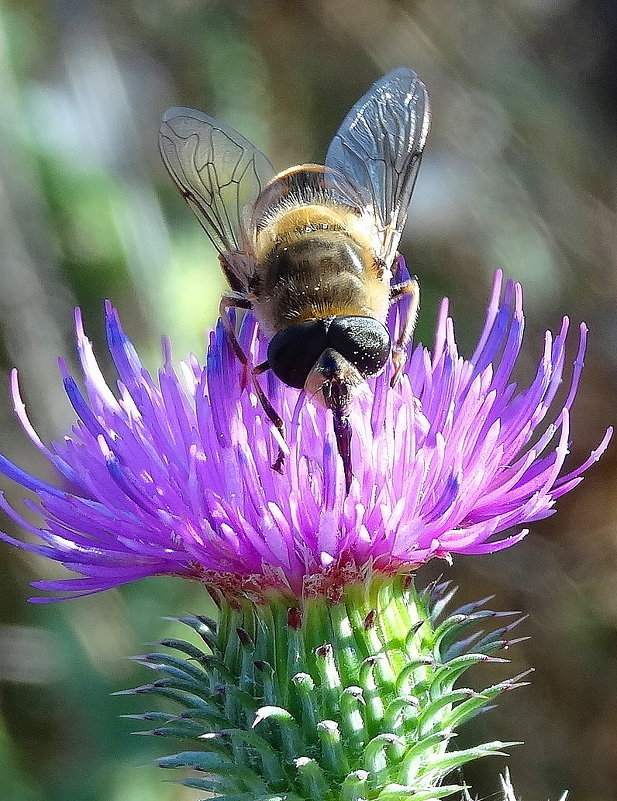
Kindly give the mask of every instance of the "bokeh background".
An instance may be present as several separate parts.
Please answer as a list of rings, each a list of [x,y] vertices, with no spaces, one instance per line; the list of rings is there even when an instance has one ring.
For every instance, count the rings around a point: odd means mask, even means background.
[[[72,418],[54,365],[57,354],[72,360],[72,306],[79,304],[104,364],[101,303],[108,296],[120,307],[124,325],[152,367],[158,363],[160,334],[170,334],[178,358],[190,350],[203,354],[204,332],[213,321],[222,284],[213,251],[163,170],[155,143],[160,114],[170,104],[200,107],[236,127],[268,153],[276,167],[322,159],[328,142],[347,109],[379,75],[400,64],[413,66],[429,87],[434,109],[433,126],[401,249],[422,281],[423,299],[418,337],[430,343],[437,301],[450,295],[463,352],[468,353],[478,332],[492,276],[498,266],[525,285],[528,372],[540,353],[543,330],[557,327],[564,312],[592,328],[586,370],[574,416],[572,462],[584,459],[616,417],[617,295],[617,5],[610,0],[114,0],[1,0],[0,13],[0,368],[18,365],[30,413],[44,439],[62,436]],[[139,711],[139,698],[109,697],[110,692],[147,681],[150,676],[125,658],[165,633],[180,633],[163,615],[205,610],[204,591],[179,580],[157,579],[88,599],[47,607],[27,606],[28,580],[60,574],[60,569],[0,545],[0,798],[12,801],[189,801],[199,794],[163,781],[168,776],[146,764],[171,744],[129,734],[133,726],[119,714]],[[524,740],[508,760],[518,792],[529,801],[556,797],[567,786],[577,801],[609,801],[617,797],[617,492],[614,447],[574,493],[561,501],[559,515],[537,525],[524,543],[501,555],[457,560],[453,572],[463,601],[495,592],[497,609],[517,608],[531,615],[518,631],[531,637],[511,650],[515,671],[535,667],[531,687],[512,692],[459,738],[467,743],[486,739]],[[46,467],[15,423],[7,392],[0,391],[0,449],[21,466],[50,478]],[[503,761],[491,759],[468,770],[465,776],[482,798],[494,792]],[[493,675],[495,682],[509,674],[502,666]]]

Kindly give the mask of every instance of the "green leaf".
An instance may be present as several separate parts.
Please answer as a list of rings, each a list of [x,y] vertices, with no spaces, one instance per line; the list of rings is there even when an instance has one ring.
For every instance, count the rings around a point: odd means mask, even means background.
[[[495,741],[490,743],[485,744],[472,748],[432,755],[426,759],[421,771],[421,775],[431,771],[449,772],[453,769],[461,766],[472,760],[482,758],[488,756],[508,756],[507,752],[502,749],[522,744],[519,742],[505,742]]]
[[[428,801],[445,797],[454,793],[461,792],[465,789],[464,785],[442,785],[425,789],[426,790],[419,789],[415,786],[409,786],[393,784],[387,786],[381,791],[377,797],[377,801]]]

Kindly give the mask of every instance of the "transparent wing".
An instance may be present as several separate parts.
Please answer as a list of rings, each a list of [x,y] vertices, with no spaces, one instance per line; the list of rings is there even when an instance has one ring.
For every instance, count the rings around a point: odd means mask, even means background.
[[[199,111],[186,108],[171,108],[164,113],[159,134],[159,146],[164,163],[183,196],[195,213],[201,225],[223,258],[231,273],[230,280],[236,279],[245,288],[253,266],[244,224],[245,209],[253,204],[275,172],[266,156],[235,130]]]
[[[411,69],[400,67],[381,78],[350,110],[331,143],[326,158],[326,165],[346,175],[360,187],[368,190],[372,198],[375,215],[380,232],[382,247],[379,255],[388,265],[392,263],[408,213],[408,209],[430,124],[430,110],[428,93],[420,78]]]

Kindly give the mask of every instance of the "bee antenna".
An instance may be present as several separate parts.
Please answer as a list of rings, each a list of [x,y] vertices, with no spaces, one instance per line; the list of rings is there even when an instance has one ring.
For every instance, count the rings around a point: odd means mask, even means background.
[[[299,425],[299,417],[302,409],[306,401],[307,394],[306,394],[305,390],[301,390],[300,392],[293,412],[291,424],[294,429]],[[317,392],[313,393],[317,395]]]
[[[351,457],[351,441],[352,431],[348,416],[340,409],[334,408],[333,415],[334,429],[338,451],[343,463],[346,491],[347,495],[350,489],[351,483],[353,477]]]
[[[315,391],[310,394],[309,398],[312,402],[316,396],[322,391],[322,388],[317,388]]]

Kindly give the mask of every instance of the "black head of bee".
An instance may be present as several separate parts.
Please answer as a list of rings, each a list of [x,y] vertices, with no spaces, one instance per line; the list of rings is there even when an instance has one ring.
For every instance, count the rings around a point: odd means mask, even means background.
[[[327,346],[340,354],[357,369],[362,378],[368,378],[380,372],[389,358],[391,349],[391,341],[389,332],[383,324],[374,318],[363,316],[339,316],[333,318],[327,332]]]
[[[317,366],[326,382],[339,372],[343,360],[353,367],[362,380],[380,372],[389,358],[391,347],[390,335],[384,325],[373,317],[359,316],[337,316],[298,323],[280,330],[270,341],[268,349],[268,364],[277,377],[287,385],[300,389],[304,388],[310,375]],[[332,376],[327,375],[330,362],[332,366]]]

